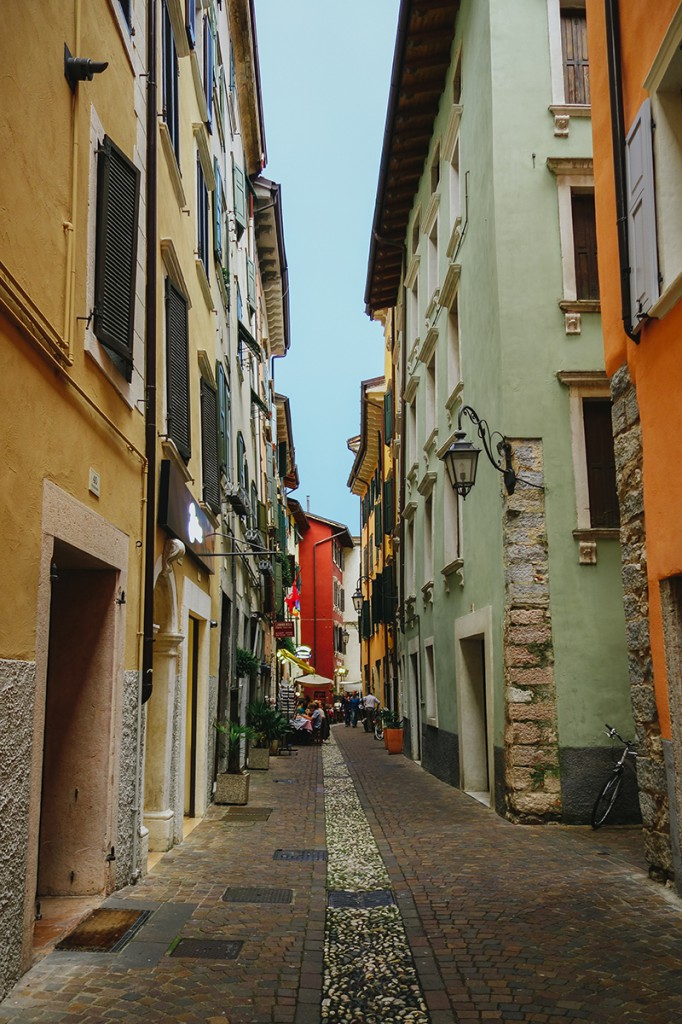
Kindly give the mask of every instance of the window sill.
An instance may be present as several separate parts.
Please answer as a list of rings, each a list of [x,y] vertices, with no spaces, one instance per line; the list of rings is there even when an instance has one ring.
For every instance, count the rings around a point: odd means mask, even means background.
[[[459,380],[451,392],[445,403],[445,407],[450,414],[452,414],[454,408],[459,400],[463,390],[463,381]]]
[[[165,122],[160,122],[159,127],[161,142],[161,147],[164,153],[171,183],[179,205],[182,210],[187,209],[187,202],[183,186],[181,173],[171,138],[169,130]]]
[[[668,313],[682,296],[682,270],[673,281],[667,287],[648,311],[648,317],[653,318],[662,318]]]
[[[202,71],[199,62],[198,56],[195,49],[190,51],[190,59],[197,103],[201,119],[204,123],[208,122],[208,109],[204,87]]]
[[[174,463],[174,464],[184,478],[186,482],[194,483],[194,479],[191,474],[186,463],[180,454],[174,441],[170,437],[166,437],[161,440],[162,450],[165,458]]]
[[[461,557],[457,557],[442,567],[440,571],[443,576],[447,578],[457,572],[460,572],[463,566],[463,560]]]
[[[559,308],[564,312],[583,313],[601,313],[600,299],[593,300],[585,299],[563,299],[559,301]]]
[[[434,580],[429,580],[425,582],[421,589],[424,604],[428,604],[433,602]]]
[[[438,427],[434,426],[430,432],[424,444],[423,451],[427,459],[435,449],[438,436]]]
[[[597,540],[609,539],[619,541],[620,537],[620,530],[617,528],[586,528],[573,530],[573,536],[578,542],[578,560],[580,565],[597,565]]]
[[[209,311],[214,311],[215,307],[209,281],[203,261],[197,257],[195,260],[196,271],[204,298]]]

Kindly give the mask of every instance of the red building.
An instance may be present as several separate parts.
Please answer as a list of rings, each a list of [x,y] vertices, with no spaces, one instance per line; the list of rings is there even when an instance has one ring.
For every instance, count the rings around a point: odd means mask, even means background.
[[[301,642],[312,649],[311,662],[317,674],[333,680],[338,669],[344,666],[343,647],[344,592],[343,583],[344,550],[353,548],[353,542],[348,527],[306,511],[308,526],[300,542],[299,553],[301,580],[300,606],[301,624]]]

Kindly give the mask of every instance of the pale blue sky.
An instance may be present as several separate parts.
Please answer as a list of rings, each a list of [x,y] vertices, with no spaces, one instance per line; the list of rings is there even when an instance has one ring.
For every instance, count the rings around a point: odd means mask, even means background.
[[[360,431],[360,380],[383,373],[383,339],[380,325],[370,322],[364,311],[364,293],[371,228],[388,97],[399,0],[346,0],[342,5],[323,0],[255,0],[268,160],[265,175],[281,183],[291,307],[291,347],[286,359],[275,361],[276,390],[290,397],[296,453],[301,485],[294,495],[304,505],[309,494],[311,511],[346,524],[354,534],[358,532],[359,500],[345,487],[353,461],[345,441]]]

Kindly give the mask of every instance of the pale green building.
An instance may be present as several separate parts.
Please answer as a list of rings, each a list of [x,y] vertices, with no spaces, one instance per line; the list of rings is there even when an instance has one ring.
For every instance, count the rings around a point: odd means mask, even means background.
[[[433,4],[402,0],[368,271],[367,312],[395,309],[394,350],[398,471],[398,657],[406,752],[428,771],[516,820],[586,822],[611,760],[604,722],[632,734],[609,389],[603,368],[591,150],[589,78],[584,9],[555,0],[466,0]],[[463,406],[472,408],[493,430],[492,455],[505,466],[496,442],[507,440],[517,487],[508,495],[503,477],[482,452],[475,485],[464,501],[450,484],[442,457],[453,443]],[[638,815],[635,781],[619,808],[631,820]],[[466,412],[461,421],[469,440],[483,447]]]

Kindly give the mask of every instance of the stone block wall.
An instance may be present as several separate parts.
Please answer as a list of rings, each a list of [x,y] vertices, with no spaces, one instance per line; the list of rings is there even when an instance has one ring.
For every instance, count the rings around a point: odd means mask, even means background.
[[[529,823],[559,820],[561,816],[561,795],[552,627],[549,599],[549,573],[543,484],[544,480],[542,443],[540,439],[513,441],[514,457],[518,474],[536,486],[531,487],[519,482],[514,495],[506,498],[503,528],[505,585],[504,652],[505,725],[505,774],[506,815],[513,821]]]
[[[639,797],[642,816],[645,853],[652,874],[665,879],[673,874],[667,782],[663,748],[654,691],[649,629],[649,605],[642,472],[642,445],[640,420],[636,392],[626,365],[618,370],[611,380],[612,410],[616,472],[621,524],[622,577],[626,626],[626,637],[632,704],[639,753],[638,768]]]

